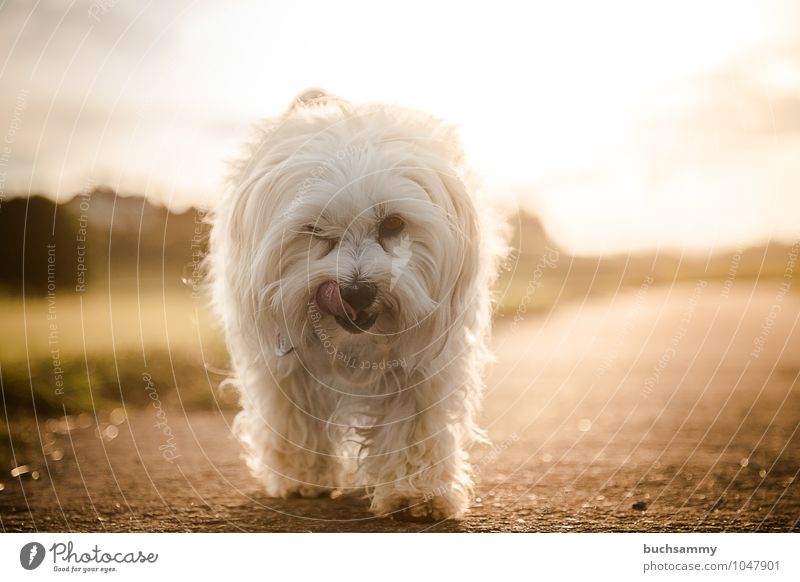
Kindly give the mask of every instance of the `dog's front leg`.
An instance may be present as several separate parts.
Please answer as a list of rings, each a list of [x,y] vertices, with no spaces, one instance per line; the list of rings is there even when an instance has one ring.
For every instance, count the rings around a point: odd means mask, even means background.
[[[468,507],[472,490],[471,472],[461,438],[457,432],[457,425],[444,409],[444,401],[430,402],[430,392],[425,393],[429,398],[419,398],[420,392],[413,389],[391,397],[385,408],[387,412],[380,423],[368,431],[367,456],[362,460],[372,497],[371,510],[377,514],[390,516],[401,519],[435,520],[460,518]]]
[[[285,498],[295,494],[305,497],[314,497],[331,492],[338,486],[340,468],[337,453],[339,437],[338,430],[326,423],[329,413],[322,398],[312,393],[301,380],[280,385],[258,373],[254,382],[252,376],[243,378],[241,400],[243,409],[236,418],[235,431],[245,446],[245,457],[252,472],[263,484],[269,496]]]

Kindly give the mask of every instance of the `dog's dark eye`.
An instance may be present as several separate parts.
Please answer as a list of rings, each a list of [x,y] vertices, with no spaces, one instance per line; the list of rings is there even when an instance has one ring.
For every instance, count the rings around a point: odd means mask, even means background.
[[[302,233],[307,234],[317,237],[324,237],[324,233],[323,233],[322,229],[312,224],[307,224],[302,227]]]
[[[338,238],[327,236],[322,229],[312,224],[302,226],[301,233],[309,235],[315,239],[326,243],[327,247],[326,254],[333,250],[339,242]]]
[[[395,215],[387,216],[380,224],[379,229],[379,235],[381,238],[390,237],[399,234],[404,228],[406,224],[404,220],[399,216]]]

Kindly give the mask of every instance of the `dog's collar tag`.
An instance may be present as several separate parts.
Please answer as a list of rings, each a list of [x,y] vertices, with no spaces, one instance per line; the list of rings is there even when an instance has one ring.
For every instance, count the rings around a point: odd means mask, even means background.
[[[294,347],[290,343],[288,339],[281,334],[279,332],[277,336],[277,341],[275,349],[275,354],[279,357],[284,356],[293,351]]]

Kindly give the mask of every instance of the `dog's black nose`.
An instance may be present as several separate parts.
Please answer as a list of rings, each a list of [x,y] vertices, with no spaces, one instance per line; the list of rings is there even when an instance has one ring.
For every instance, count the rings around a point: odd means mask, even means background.
[[[377,288],[375,284],[366,282],[357,282],[352,284],[340,286],[340,292],[342,299],[356,311],[360,311],[367,308],[372,305],[377,294]]]

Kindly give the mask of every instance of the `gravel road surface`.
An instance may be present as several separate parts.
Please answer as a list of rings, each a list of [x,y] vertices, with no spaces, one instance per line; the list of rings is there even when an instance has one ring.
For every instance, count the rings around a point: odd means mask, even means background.
[[[648,288],[646,280],[641,287],[581,302],[572,302],[545,314],[524,314],[498,322],[494,340],[497,362],[493,365],[483,420],[495,445],[472,452],[478,478],[475,503],[464,520],[425,524],[371,517],[367,502],[355,494],[317,500],[267,498],[246,471],[230,432],[231,412],[183,412],[179,405],[163,406],[175,438],[173,449],[167,446],[153,408],[143,409],[102,427],[104,437],[99,439],[94,421],[69,428],[52,420],[39,426],[50,455],[30,464],[18,477],[0,476],[0,524],[4,531],[572,531],[797,531],[799,527],[800,413],[800,295],[782,292],[778,282],[728,285],[715,282]]]

